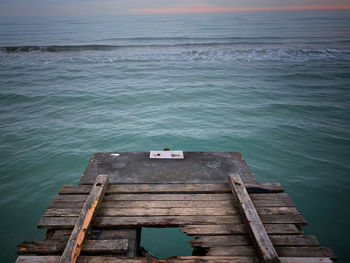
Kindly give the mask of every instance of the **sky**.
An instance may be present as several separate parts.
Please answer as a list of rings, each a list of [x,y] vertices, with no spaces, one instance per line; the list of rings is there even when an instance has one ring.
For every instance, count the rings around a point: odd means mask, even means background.
[[[80,15],[106,15],[129,14],[162,14],[185,13],[231,12],[244,11],[260,11],[283,10],[308,10],[331,9],[346,9],[350,10],[350,0],[0,0],[0,16],[59,16],[66,15],[71,16]]]

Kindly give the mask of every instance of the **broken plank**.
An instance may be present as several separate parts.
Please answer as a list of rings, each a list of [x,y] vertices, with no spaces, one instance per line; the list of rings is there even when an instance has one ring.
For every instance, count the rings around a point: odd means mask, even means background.
[[[120,257],[120,258],[105,256],[80,256],[77,261],[79,263],[149,263],[149,258],[144,257],[134,258]],[[59,263],[60,257],[61,256],[19,256],[16,261],[15,263]]]
[[[153,258],[146,257],[132,258],[119,258],[113,257],[91,256],[83,256],[78,259],[78,263],[133,263],[199,263],[197,262],[209,263],[258,263],[257,259],[253,257],[198,257],[194,256],[180,257],[174,257],[167,259],[161,260],[157,260]],[[17,259],[16,263],[58,263],[59,257],[57,256],[21,256]],[[313,261],[309,263],[314,263]]]
[[[256,256],[255,248],[252,246],[234,246],[230,247],[209,247],[206,255],[211,256],[235,256],[248,257],[252,257]],[[270,262],[268,261],[261,261],[264,262]]]
[[[220,235],[243,234],[247,234],[247,228],[244,224],[237,225],[239,224],[228,224],[226,225],[188,225],[181,228],[181,231],[189,235],[195,236]],[[297,228],[294,224],[265,224],[264,226],[268,234],[299,234],[299,230]]]
[[[126,253],[128,249],[128,239],[120,239],[118,240],[87,240],[83,243],[82,252],[89,253],[113,253],[119,254]],[[24,242],[20,244],[18,249],[17,254],[47,254],[63,252],[64,249],[68,241],[49,240],[51,241],[42,241]]]
[[[175,257],[168,259],[156,261],[152,261],[152,263],[258,263],[258,259],[255,257],[238,257],[216,256],[184,256],[182,257]],[[328,258],[297,258],[285,257],[280,259],[282,263],[331,263],[332,261]]]
[[[230,246],[239,246],[252,245],[250,238],[246,235],[232,235],[230,236],[200,236],[194,240],[189,241],[192,247],[206,247],[223,246],[221,247]],[[300,235],[269,235],[271,241],[274,246],[321,246],[317,240],[314,236]]]
[[[336,257],[334,253],[331,249],[323,247],[280,247],[276,246],[275,248],[277,252],[280,257],[315,257],[319,258],[320,257],[324,257],[332,259],[335,259]],[[253,246],[237,246],[233,247],[213,247],[209,248],[207,255],[212,256],[254,256],[255,252]]]
[[[276,247],[278,254],[282,257],[325,257],[330,258],[334,260],[336,259],[336,256],[331,248],[325,247],[310,247],[306,246],[308,247]]]
[[[262,262],[271,263],[276,263],[280,262],[278,255],[271,241],[268,236],[263,224],[253,204],[245,187],[243,182],[238,174],[229,174],[229,182],[232,192],[236,196],[241,212],[242,216],[244,220],[253,243],[255,247],[256,252],[258,256]]]
[[[295,257],[297,258],[289,257],[280,257],[281,263],[333,263],[333,260],[329,259],[331,258],[319,257],[308,257],[310,258],[302,257]]]
[[[85,239],[86,234],[92,225],[92,220],[95,215],[97,210],[101,203],[106,189],[109,183],[108,176],[106,175],[98,175],[94,184],[86,200],[78,218],[76,222],[70,237],[64,250],[59,262],[62,263],[75,263],[81,251],[82,245]]]
[[[208,263],[258,263],[258,259],[255,257],[237,257],[217,256],[185,256],[181,257],[175,257],[168,259],[157,261],[151,263]],[[334,262],[327,258],[303,258],[281,257],[281,263],[329,263]]]
[[[254,257],[228,257],[222,256],[218,257],[212,256],[193,256],[175,257],[163,260],[156,260],[152,258],[143,257],[135,258],[123,258],[100,256],[82,256],[78,259],[78,263],[151,263],[199,263],[197,262],[209,263],[258,263],[257,259]],[[21,256],[17,258],[16,263],[59,263],[59,256]],[[303,258],[281,257],[281,263],[330,263],[334,262],[327,258]]]

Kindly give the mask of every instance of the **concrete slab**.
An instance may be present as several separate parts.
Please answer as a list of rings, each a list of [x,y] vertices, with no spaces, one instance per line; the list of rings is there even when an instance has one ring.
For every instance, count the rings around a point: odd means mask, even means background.
[[[239,152],[184,152],[184,159],[177,160],[161,159],[149,159],[149,152],[116,152],[110,153],[104,152],[100,152],[92,155],[89,163],[80,181],[80,184],[93,184],[98,174],[107,174],[111,184],[124,183],[227,183],[227,175],[230,173],[237,173],[241,175],[242,180],[246,183],[257,183],[255,176],[254,176]]]

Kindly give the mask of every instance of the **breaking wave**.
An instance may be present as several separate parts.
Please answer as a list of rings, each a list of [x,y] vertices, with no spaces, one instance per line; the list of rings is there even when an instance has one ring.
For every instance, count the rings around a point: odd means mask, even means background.
[[[231,43],[187,43],[185,44],[161,45],[92,45],[68,45],[60,46],[56,45],[50,46],[6,46],[0,47],[0,51],[3,59],[9,54],[29,54],[33,53],[34,57],[39,51],[41,58],[45,57],[49,59],[62,59],[61,52],[71,52],[69,59],[76,61],[103,62],[144,61],[183,61],[226,62],[243,62],[266,61],[285,61],[300,62],[314,60],[335,60],[350,61],[350,49],[307,49],[278,47],[266,48],[262,48],[257,45],[252,46],[248,45],[239,45]],[[44,55],[49,53],[57,53],[55,57]]]
[[[15,52],[29,52],[33,51],[52,52],[65,52],[88,51],[104,51],[131,48],[157,48],[190,47],[208,47],[229,46],[242,45],[253,44],[249,42],[239,42],[217,43],[213,42],[205,43],[195,43],[188,43],[166,44],[142,44],[120,45],[59,45],[37,46],[6,46],[0,47],[1,51],[10,53]],[[254,42],[255,45],[272,44],[272,42]]]

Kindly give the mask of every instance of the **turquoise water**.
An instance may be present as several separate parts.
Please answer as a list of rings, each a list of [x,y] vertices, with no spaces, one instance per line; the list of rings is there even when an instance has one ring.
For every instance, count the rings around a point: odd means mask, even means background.
[[[76,184],[85,168],[92,153],[99,151],[147,151],[166,147],[188,151],[240,151],[260,182],[281,182],[309,223],[306,232],[317,236],[322,245],[332,247],[342,262],[348,262],[347,244],[350,227],[350,162],[350,12],[309,12],[272,12],[192,15],[93,17],[0,18],[0,206],[1,262],[14,262],[16,246],[21,242],[41,239],[44,232],[36,230],[36,225],[49,203],[62,184]]]
[[[196,238],[188,236],[186,234],[180,231],[180,228],[142,228],[141,237],[141,241],[140,246],[146,250],[148,254],[154,256],[158,259],[163,259],[176,256],[191,256],[193,251],[192,247],[190,247],[188,242]]]

